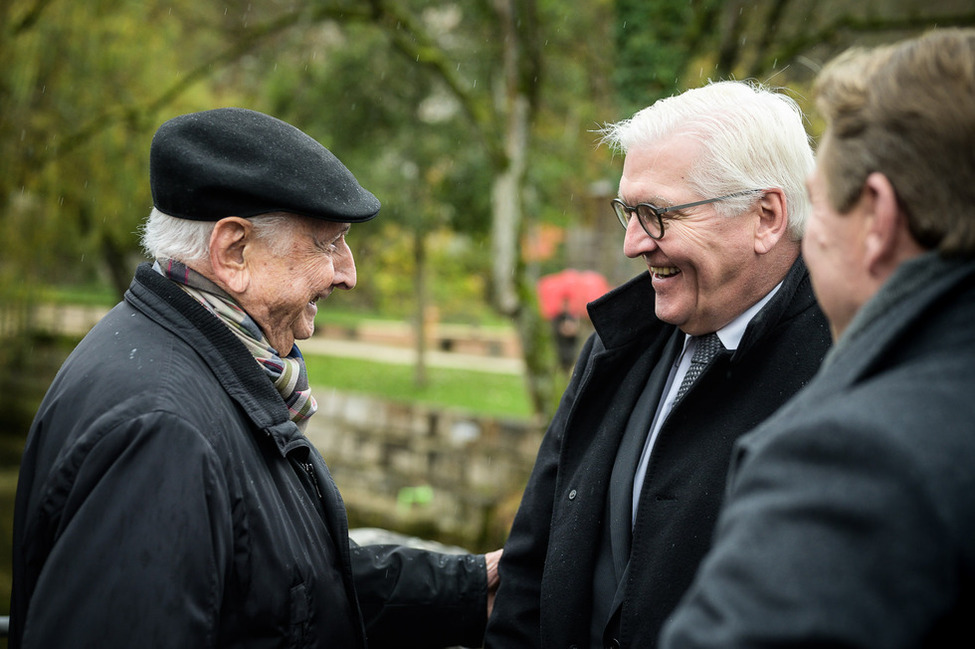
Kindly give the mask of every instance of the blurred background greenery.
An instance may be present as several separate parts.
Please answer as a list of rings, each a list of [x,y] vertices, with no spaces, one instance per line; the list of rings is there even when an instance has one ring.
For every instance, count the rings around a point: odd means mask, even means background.
[[[228,105],[258,109],[293,123],[329,147],[383,203],[382,217],[350,233],[361,279],[355,291],[334,297],[325,308],[348,320],[378,316],[410,322],[417,330],[418,366],[405,382],[427,391],[432,377],[423,366],[423,328],[432,321],[508,325],[521,342],[526,371],[512,389],[522,396],[506,400],[516,414],[543,418],[553,410],[564,384],[534,289],[538,276],[568,267],[598,270],[615,285],[641,269],[621,258],[621,233],[606,205],[615,192],[621,159],[597,144],[595,130],[669,94],[718,78],[752,78],[787,89],[809,111],[811,136],[820,130],[809,101],[809,83],[821,64],[849,45],[887,42],[936,26],[975,25],[972,0],[400,0],[291,0],[200,2],[193,0],[5,0],[0,3],[0,371],[0,458],[9,469],[0,474],[0,489],[13,484],[20,447],[38,398],[73,340],[48,332],[37,323],[37,308],[50,301],[104,304],[116,302],[141,258],[136,231],[152,205],[146,176],[149,142],[158,125],[176,114]],[[10,499],[5,489],[0,500],[0,553],[8,557]],[[0,573],[0,614],[9,587]]]

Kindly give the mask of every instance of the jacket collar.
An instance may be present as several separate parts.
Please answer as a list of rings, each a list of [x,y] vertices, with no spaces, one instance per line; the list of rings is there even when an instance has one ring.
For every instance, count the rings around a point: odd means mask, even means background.
[[[901,264],[875,294],[855,315],[847,329],[837,341],[824,361],[824,366],[830,365],[868,332],[894,331],[911,325],[912,321],[925,309],[930,302],[949,290],[974,271],[972,261],[961,259],[944,259],[935,252],[929,252]]]
[[[769,331],[780,323],[795,317],[809,308],[817,308],[807,269],[801,256],[798,256],[783,279],[782,285],[772,298],[755,316],[747,327],[738,350],[732,360],[736,359],[764,338]]]
[[[290,421],[285,403],[249,352],[225,324],[208,312],[174,283],[151,269],[151,264],[145,263],[139,266],[124,299],[132,306],[185,342],[200,355],[227,394],[236,401],[257,428],[264,432],[275,444],[282,456],[298,446],[307,446],[307,442],[296,425]]]
[[[873,297],[860,309],[847,329],[826,356],[819,374],[829,373],[830,380],[817,382],[818,388],[827,391],[842,389],[886,364],[906,343],[916,355],[922,347],[952,348],[954,336],[967,336],[971,309],[959,311],[958,307],[971,303],[966,296],[971,294],[975,285],[975,261],[968,259],[945,259],[932,252],[902,264]]]

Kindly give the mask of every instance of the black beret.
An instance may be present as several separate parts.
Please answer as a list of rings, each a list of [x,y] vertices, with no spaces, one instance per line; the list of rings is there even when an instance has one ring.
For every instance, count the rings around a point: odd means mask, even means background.
[[[364,222],[374,217],[381,207],[378,199],[360,185],[351,172],[324,146],[298,129],[278,119],[255,111],[239,108],[220,108],[176,117],[162,124],[154,136],[150,150],[150,185],[155,208],[170,216],[201,221],[214,221],[229,216],[249,217],[272,212],[286,212],[337,222]]]

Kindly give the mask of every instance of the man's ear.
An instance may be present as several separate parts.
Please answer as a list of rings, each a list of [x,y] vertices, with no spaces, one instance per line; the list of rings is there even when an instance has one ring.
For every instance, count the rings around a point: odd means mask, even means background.
[[[878,172],[872,172],[865,180],[860,199],[867,220],[864,241],[864,269],[873,276],[887,276],[892,266],[896,266],[900,261],[901,248],[911,236],[905,215],[901,212],[894,187],[886,176]]]
[[[758,211],[758,220],[755,230],[755,253],[760,254],[765,254],[772,250],[782,237],[787,236],[788,224],[788,209],[783,189],[773,188],[764,191],[762,196],[759,200]]]
[[[234,294],[244,293],[250,282],[250,269],[247,263],[246,247],[253,244],[253,225],[248,219],[232,216],[221,219],[215,223],[209,242],[209,259],[213,274],[220,285]]]

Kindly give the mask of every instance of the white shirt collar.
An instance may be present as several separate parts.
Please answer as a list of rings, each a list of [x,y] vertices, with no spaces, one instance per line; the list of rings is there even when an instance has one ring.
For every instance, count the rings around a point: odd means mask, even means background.
[[[783,282],[779,282],[769,293],[729,323],[715,332],[726,350],[736,350],[739,345],[748,325],[755,315],[767,304],[782,285]],[[689,335],[685,335],[685,350],[690,337]]]

